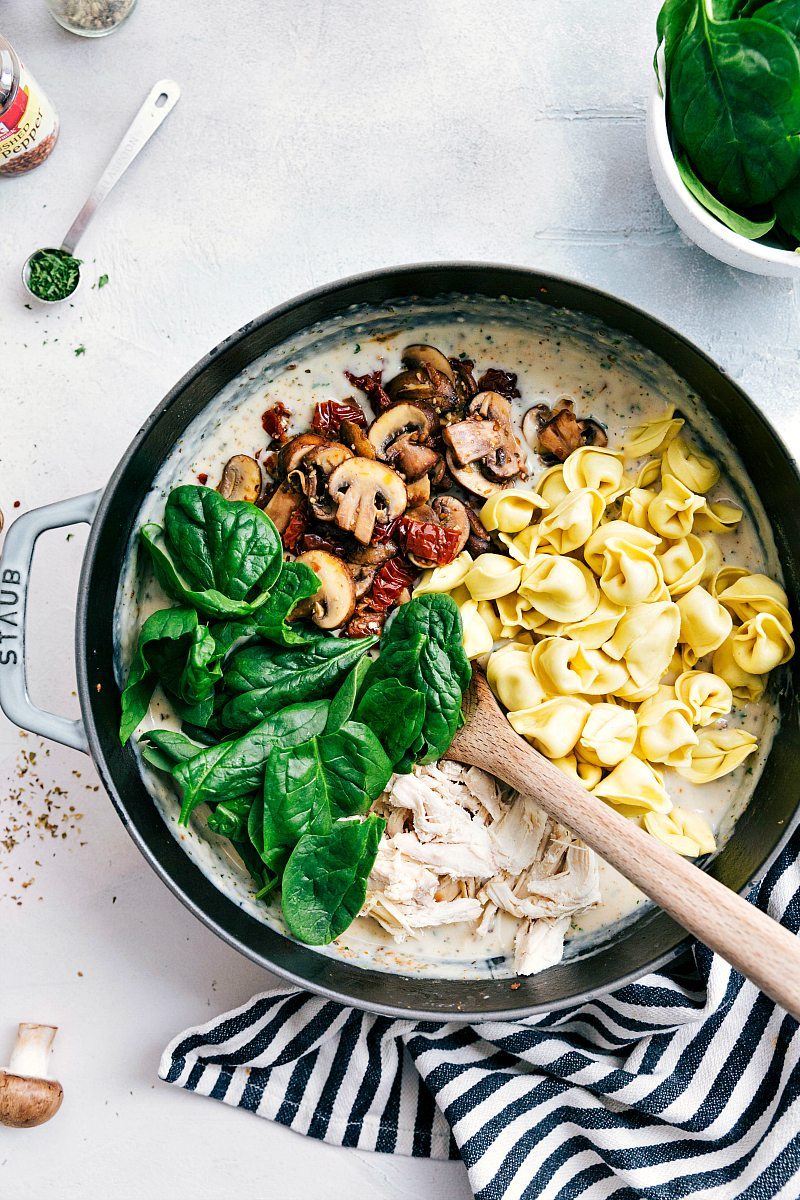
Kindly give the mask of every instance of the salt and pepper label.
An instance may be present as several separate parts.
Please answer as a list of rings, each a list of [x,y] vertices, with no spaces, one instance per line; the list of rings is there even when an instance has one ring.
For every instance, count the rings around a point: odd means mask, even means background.
[[[29,170],[45,160],[54,147],[58,131],[58,120],[54,109],[29,72],[21,65],[19,86],[16,94],[10,105],[0,115],[0,174],[6,173],[11,174]]]

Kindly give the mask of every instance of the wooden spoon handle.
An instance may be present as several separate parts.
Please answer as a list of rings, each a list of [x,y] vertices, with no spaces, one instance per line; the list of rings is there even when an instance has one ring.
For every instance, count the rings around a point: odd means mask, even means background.
[[[565,825],[698,939],[720,955],[795,1018],[800,1019],[800,940],[778,923],[569,778],[515,733],[506,720],[494,720],[492,712],[485,715],[483,701],[466,729],[459,733],[446,757],[480,766],[518,791],[533,798],[547,813]]]

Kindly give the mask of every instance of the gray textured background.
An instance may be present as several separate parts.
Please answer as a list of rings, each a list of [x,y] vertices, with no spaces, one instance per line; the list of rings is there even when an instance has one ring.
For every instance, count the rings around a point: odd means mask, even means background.
[[[382,265],[451,258],[503,261],[554,270],[616,292],[672,324],[717,358],[797,442],[798,285],[746,275],[710,260],[681,237],[658,200],[645,159],[644,103],[650,85],[656,0],[440,0],[232,1],[142,0],[127,27],[95,43],[59,31],[40,0],[4,0],[0,24],[50,94],[63,119],[57,153],[30,176],[0,182],[0,505],[6,515],[102,485],[138,426],[176,379],[211,346],[252,316],[310,286]],[[0,1047],[11,1040],[16,1020],[34,1019],[61,1024],[55,1064],[67,1093],[59,1119],[35,1134],[0,1133],[3,1196],[58,1194],[68,1200],[164,1194],[215,1198],[231,1185],[253,1197],[467,1197],[466,1177],[459,1164],[428,1164],[332,1149],[154,1082],[159,1052],[171,1034],[268,986],[270,978],[223,946],[186,913],[142,863],[81,756],[22,737],[0,718],[0,844],[20,798],[39,817],[49,790],[55,834],[40,825],[21,845],[0,848]],[[23,308],[16,273],[30,249],[59,241],[134,111],[156,78],[178,79],[184,93],[176,110],[107,205],[81,249],[90,283],[107,272],[110,285],[47,317]],[[30,624],[34,697],[74,714],[71,615],[84,535],[59,532],[42,540]]]

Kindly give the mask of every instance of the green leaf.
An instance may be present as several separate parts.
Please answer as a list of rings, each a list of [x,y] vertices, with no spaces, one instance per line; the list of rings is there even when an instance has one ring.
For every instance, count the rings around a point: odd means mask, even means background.
[[[230,691],[238,693],[223,709],[222,720],[227,727],[236,731],[250,728],[291,701],[297,702],[330,694],[351,668],[377,640],[376,638],[351,639],[330,637],[317,639],[305,646],[295,649],[280,649],[264,646],[254,646],[235,652],[224,672],[224,684]]]
[[[218,834],[234,841],[240,841],[247,837],[248,820],[254,797],[238,797],[219,803],[208,817],[208,827]]]
[[[187,484],[171,490],[166,503],[164,522],[166,542],[173,557],[194,588],[203,591],[215,590],[232,600],[244,601],[255,588],[261,593],[267,592],[278,579],[283,563],[282,543],[276,528],[265,512],[249,502],[225,500],[215,489]]]
[[[180,823],[187,824],[192,811],[198,804],[218,802],[262,789],[268,756],[274,746],[293,747],[323,732],[328,714],[328,701],[292,705],[270,716],[243,736],[202,750],[192,758],[176,766],[172,776],[184,792]]]
[[[398,610],[388,632],[389,643],[420,634],[446,653],[451,662],[453,672],[459,680],[462,690],[468,686],[472,675],[471,665],[463,649],[463,628],[459,609],[450,596],[443,594],[426,594],[414,598]]]
[[[199,624],[196,610],[187,608],[172,608],[155,612],[145,622],[140,631],[137,649],[121,699],[122,711],[120,738],[123,746],[146,714],[155,687],[158,682],[184,707],[205,706],[210,717],[213,706],[211,699],[216,683],[221,677],[221,670],[213,663],[214,641],[207,629]]]
[[[773,228],[776,219],[774,214],[770,220],[759,222],[752,221],[727,207],[710,192],[697,177],[685,156],[676,157],[676,164],[683,183],[698,202],[734,232],[748,239],[755,240],[767,234]]]
[[[657,45],[664,44],[664,52],[667,75],[669,75],[677,46],[688,28],[696,18],[696,0],[665,0],[657,19]],[[657,58],[654,58],[654,67],[658,78]]]
[[[358,914],[365,900],[367,880],[375,859],[386,821],[372,814],[363,821],[341,821],[336,823],[328,835],[304,835],[294,849],[284,870],[282,888],[282,909],[289,931],[300,941],[310,945],[327,944],[343,933]]]
[[[345,678],[338,691],[331,701],[328,719],[325,730],[325,734],[336,733],[352,715],[364,678],[370,666],[370,660],[364,655],[355,665]]]
[[[783,230],[796,242],[800,242],[800,175],[794,179],[790,185],[775,198],[774,202],[777,218]]]
[[[331,812],[334,818],[364,813],[386,787],[392,774],[392,765],[375,734],[366,725],[349,720],[335,733],[326,733],[319,738],[319,754],[324,770]]]
[[[422,693],[407,686],[395,679],[387,678],[373,684],[364,694],[356,710],[356,720],[368,726],[378,738],[393,766],[397,766],[418,742],[423,729],[425,714],[425,699]]]
[[[148,730],[137,741],[143,759],[152,766],[160,770],[170,773],[177,764],[189,760],[205,748],[191,740],[182,733],[172,730]]]
[[[677,46],[668,81],[668,102],[673,133],[686,151],[697,172],[727,205],[746,208],[766,203],[787,186],[800,167],[800,52],[785,31],[756,18],[716,21],[710,16],[708,0],[697,0],[697,17]]]
[[[196,590],[184,579],[164,543],[162,528],[155,523],[143,525],[139,536],[150,557],[155,575],[165,592],[172,598],[190,606],[211,617],[248,617],[267,601],[267,592],[262,593],[251,602],[232,600],[216,589]]]
[[[800,39],[800,0],[769,0],[765,3],[757,3],[748,5],[747,16],[756,16],[758,20],[767,22],[782,29],[791,37],[796,40]]]
[[[275,747],[269,756],[265,778],[262,824],[259,833],[259,840],[254,842],[259,853],[281,846],[290,848],[306,833],[328,833],[332,823],[327,781],[316,737],[292,749]]]
[[[255,617],[256,632],[258,636],[282,646],[304,645],[315,638],[317,632],[307,626],[290,625],[286,622],[298,603],[316,594],[322,584],[314,571],[304,564],[295,562],[286,562],[267,602]]]

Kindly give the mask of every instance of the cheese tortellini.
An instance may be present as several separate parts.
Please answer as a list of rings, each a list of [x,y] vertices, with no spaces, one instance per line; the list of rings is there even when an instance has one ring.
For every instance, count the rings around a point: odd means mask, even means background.
[[[495,491],[479,511],[496,549],[473,557],[464,550],[452,563],[424,572],[417,593],[448,592],[460,608],[467,657],[485,662],[487,679],[514,729],[568,776],[679,853],[692,858],[715,851],[711,826],[692,806],[687,786],[707,784],[737,770],[757,749],[757,738],[741,726],[738,706],[757,703],[764,694],[768,674],[795,653],[787,595],[778,581],[725,558],[725,536],[737,528],[745,510],[720,494],[720,465],[686,436],[685,421],[670,407],[663,416],[630,431],[621,450],[583,445],[524,487]],[[670,780],[684,802],[675,806],[670,795]]]

